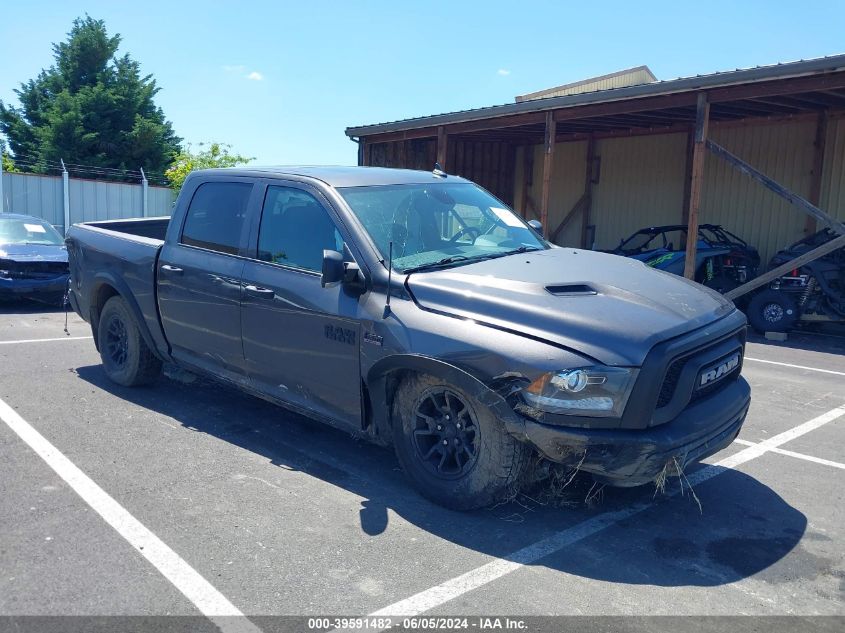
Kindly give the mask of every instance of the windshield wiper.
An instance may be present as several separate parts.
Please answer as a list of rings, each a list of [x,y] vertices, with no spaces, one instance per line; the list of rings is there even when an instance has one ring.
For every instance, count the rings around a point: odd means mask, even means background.
[[[542,247],[523,245],[517,248],[502,252],[488,254],[482,258],[486,259],[493,259],[507,256],[515,254],[544,250]]]
[[[469,260],[471,258],[465,255],[454,255],[452,256],[446,257],[436,261],[420,265],[402,270],[403,274],[409,274],[439,267],[446,266],[450,264]]]

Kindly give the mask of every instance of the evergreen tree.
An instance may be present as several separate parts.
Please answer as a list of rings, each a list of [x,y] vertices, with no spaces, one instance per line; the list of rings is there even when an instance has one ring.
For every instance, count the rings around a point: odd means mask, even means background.
[[[142,76],[139,64],[127,55],[117,56],[121,39],[119,35],[109,36],[104,22],[87,16],[75,20],[66,41],[53,46],[55,64],[21,86],[16,92],[21,107],[10,106],[0,101],[0,129],[7,138],[18,167],[34,171],[45,171],[48,165],[62,159],[67,163],[136,171],[140,167],[151,173],[163,173],[180,150],[180,141],[160,108],[155,105],[154,98],[159,89],[151,75]]]

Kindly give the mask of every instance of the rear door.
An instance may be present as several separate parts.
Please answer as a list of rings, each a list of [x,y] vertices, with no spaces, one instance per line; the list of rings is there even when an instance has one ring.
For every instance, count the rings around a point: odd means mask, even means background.
[[[247,218],[254,182],[235,181],[212,181],[199,184],[191,197],[177,241],[166,242],[158,262],[158,298],[162,324],[174,358],[217,375],[241,382],[245,380],[244,360],[240,336],[240,314],[241,276],[245,261],[240,255],[248,239]]]
[[[361,424],[360,351],[360,324],[357,318],[357,298],[347,295],[341,286],[321,288],[320,276],[323,249],[343,251],[343,239],[328,203],[317,190],[300,183],[274,181],[266,189],[258,225],[253,231],[252,248],[242,273],[242,339],[247,372],[256,387],[271,396],[316,413],[342,426],[359,429]]]

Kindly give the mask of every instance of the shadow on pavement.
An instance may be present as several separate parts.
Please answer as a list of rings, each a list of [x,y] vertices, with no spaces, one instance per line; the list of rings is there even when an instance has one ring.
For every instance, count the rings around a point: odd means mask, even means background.
[[[594,505],[583,503],[593,484],[586,478],[577,479],[566,490],[562,505],[542,504],[543,488],[531,490],[510,503],[470,513],[459,513],[441,508],[420,497],[406,481],[392,452],[252,397],[203,380],[187,386],[162,377],[152,388],[124,388],[109,382],[99,365],[77,368],[78,376],[93,386],[168,417],[187,428],[216,437],[267,458],[273,464],[300,471],[362,497],[359,528],[367,535],[378,535],[389,529],[390,512],[448,542],[500,558],[602,513],[624,510],[644,501],[651,506],[540,560],[535,564],[584,577],[623,583],[665,586],[711,586],[734,582],[755,574],[776,574],[780,561],[792,551],[786,574],[813,577],[823,562],[800,549],[799,542],[807,527],[807,518],[759,480],[735,470],[728,470],[695,488],[704,513],[689,496],[660,497],[651,485],[630,489],[605,488]]]

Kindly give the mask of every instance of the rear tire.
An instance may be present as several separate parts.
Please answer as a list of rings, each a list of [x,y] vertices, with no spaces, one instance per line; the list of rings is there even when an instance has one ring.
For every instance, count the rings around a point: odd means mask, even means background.
[[[98,345],[104,370],[109,379],[123,386],[137,386],[152,383],[161,372],[162,364],[145,342],[138,326],[125,300],[119,296],[113,296],[107,300],[100,314],[98,326]]]
[[[799,317],[798,309],[794,300],[784,292],[767,288],[753,297],[749,303],[747,311],[748,320],[754,329],[761,333],[769,332],[786,332],[793,328]]]
[[[462,390],[437,377],[413,373],[401,383],[394,398],[393,417],[393,439],[398,460],[414,487],[424,496],[436,503],[455,510],[471,510],[489,505],[514,493],[520,484],[531,452],[528,447],[508,434],[490,409]]]

